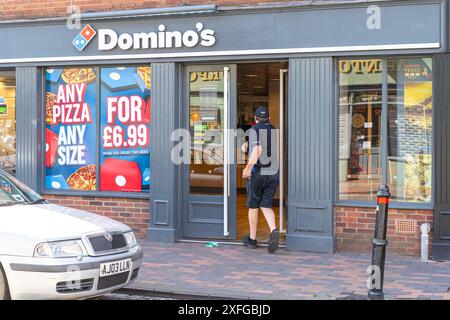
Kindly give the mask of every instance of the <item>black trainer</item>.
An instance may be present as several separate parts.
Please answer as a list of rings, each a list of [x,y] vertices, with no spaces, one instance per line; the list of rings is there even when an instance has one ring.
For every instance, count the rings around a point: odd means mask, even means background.
[[[249,248],[252,249],[256,249],[257,247],[257,240],[255,240],[251,239],[249,235],[246,235],[242,240],[243,244]]]
[[[279,229],[275,229],[271,232],[268,246],[268,252],[271,253],[275,253],[278,248],[280,238],[280,234],[278,230]]]

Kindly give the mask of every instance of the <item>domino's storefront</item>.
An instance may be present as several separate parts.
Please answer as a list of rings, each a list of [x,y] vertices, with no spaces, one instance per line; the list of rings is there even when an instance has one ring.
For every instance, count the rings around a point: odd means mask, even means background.
[[[0,166],[12,172],[51,201],[108,216],[131,225],[140,238],[162,242],[212,240],[236,243],[246,231],[245,182],[241,177],[246,158],[228,135],[228,130],[248,129],[252,124],[252,115],[256,106],[267,105],[273,122],[280,132],[280,185],[274,207],[287,249],[332,253],[338,250],[368,250],[373,235],[376,194],[380,183],[387,182],[392,193],[389,231],[390,251],[416,256],[420,249],[420,225],[428,223],[431,228],[433,258],[450,258],[450,208],[447,171],[450,143],[447,132],[450,59],[447,42],[448,1],[385,1],[369,7],[364,3],[325,4],[308,6],[220,7],[205,5],[153,10],[84,14],[78,29],[61,19],[4,23],[0,28],[0,123]],[[179,128],[189,133],[189,139],[180,139]],[[188,151],[183,155],[177,148],[185,143]],[[177,162],[173,157],[176,152],[186,161]],[[257,231],[264,243],[266,229]]]

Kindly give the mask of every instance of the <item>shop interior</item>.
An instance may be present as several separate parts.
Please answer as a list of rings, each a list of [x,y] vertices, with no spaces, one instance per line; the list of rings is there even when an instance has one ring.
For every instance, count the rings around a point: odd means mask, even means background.
[[[288,68],[288,62],[274,62],[272,63],[258,63],[238,64],[237,69],[237,128],[246,131],[254,124],[254,119],[253,114],[257,107],[262,106],[266,106],[269,110],[270,120],[276,128],[280,129],[280,70]],[[246,206],[246,179],[242,179],[242,174],[245,164],[238,162],[236,175],[237,199],[236,210],[237,238],[240,239],[249,233],[248,214],[248,210]],[[270,234],[269,228],[261,211],[260,212],[258,222],[257,238],[258,242],[263,243],[268,242]],[[277,229],[279,226],[279,199],[280,195],[279,188],[274,200],[274,210],[276,217]],[[284,205],[284,225],[286,229],[286,216],[287,212],[286,207],[286,159],[283,164],[285,168],[284,173],[284,197],[283,201]],[[238,159],[241,151],[238,145],[237,152]],[[285,235],[283,234],[280,240],[285,241]],[[284,148],[284,154],[286,154],[286,148]],[[243,157],[247,158],[248,154]],[[286,123],[284,127],[286,130]]]

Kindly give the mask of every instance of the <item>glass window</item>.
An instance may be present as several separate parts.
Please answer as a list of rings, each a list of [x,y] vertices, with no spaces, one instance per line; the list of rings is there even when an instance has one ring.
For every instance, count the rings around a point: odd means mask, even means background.
[[[100,115],[101,138],[100,155],[100,191],[137,192],[149,190],[150,180],[150,159],[149,155],[150,135],[150,108],[151,70],[149,66],[101,68],[101,92]]]
[[[46,128],[46,190],[104,191],[127,192],[143,192],[149,190],[150,182],[150,111],[151,71],[150,66],[124,67],[105,68],[70,68],[46,70],[45,114]]]
[[[46,153],[45,161],[46,171],[45,185],[47,190],[66,190],[93,191],[97,190],[96,182],[97,107],[97,70],[93,68],[65,68],[63,69],[47,69],[45,73],[46,80],[45,107],[46,112],[45,116],[46,128],[45,133],[46,143],[45,147]]]
[[[389,89],[389,137],[388,160],[388,171],[389,185],[393,199],[400,201],[413,202],[431,202],[432,162],[432,58],[418,58],[416,59],[388,59]]]
[[[224,169],[223,164],[223,123],[224,99],[224,82],[223,71],[194,71],[189,73],[189,100],[191,147],[190,180],[190,192],[198,194],[223,194]]]
[[[340,200],[372,201],[376,199],[376,194],[379,188],[381,180],[380,154],[381,146],[381,117],[382,95],[382,64],[380,59],[373,59],[369,60],[339,60],[339,79],[340,83],[339,104],[339,194]]]
[[[431,202],[432,159],[432,58],[411,58],[403,59],[391,58],[386,60],[387,70],[382,70],[383,61],[379,59],[347,60],[338,60],[339,66],[340,97],[339,113],[339,200],[375,201],[377,192],[382,182],[381,176],[385,175],[393,200],[404,202],[421,202]],[[382,87],[383,78],[387,79],[385,83],[388,111],[382,114]],[[387,158],[381,159],[381,148],[387,151]],[[382,123],[387,123],[388,132],[382,132]]]
[[[0,71],[0,168],[8,171],[13,174],[15,174],[16,168],[16,129],[15,118],[16,120],[15,107],[16,84],[14,71]]]
[[[27,186],[15,178],[4,171],[0,170],[0,186],[1,184],[0,193],[0,206],[5,205],[20,203],[40,203],[45,201],[41,196],[32,190]]]

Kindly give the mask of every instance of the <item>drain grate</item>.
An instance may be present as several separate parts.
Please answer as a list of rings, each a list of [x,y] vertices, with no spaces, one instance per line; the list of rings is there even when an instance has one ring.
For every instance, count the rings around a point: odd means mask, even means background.
[[[403,233],[415,233],[417,228],[417,222],[414,220],[404,220],[400,219],[395,221],[395,228],[396,232]]]

